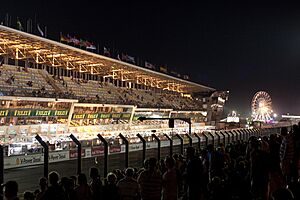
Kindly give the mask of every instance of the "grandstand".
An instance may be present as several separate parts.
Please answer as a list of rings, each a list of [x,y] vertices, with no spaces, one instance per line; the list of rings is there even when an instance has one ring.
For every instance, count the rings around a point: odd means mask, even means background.
[[[2,60],[0,70],[0,98],[1,102],[0,109],[0,133],[3,144],[17,139],[20,133],[28,137],[36,133],[41,134],[48,138],[54,137],[58,134],[66,134],[73,133],[83,139],[88,135],[93,137],[100,132],[111,137],[116,132],[137,133],[150,131],[154,129],[169,131],[165,122],[150,121],[142,122],[137,121],[139,116],[154,117],[175,117],[182,116],[193,119],[193,130],[202,129],[207,125],[213,125],[223,111],[223,107],[228,96],[228,92],[224,92],[193,82],[168,75],[80,49],[3,26],[0,26],[0,61]],[[178,127],[182,127],[183,132],[188,126],[183,125],[178,122]]]

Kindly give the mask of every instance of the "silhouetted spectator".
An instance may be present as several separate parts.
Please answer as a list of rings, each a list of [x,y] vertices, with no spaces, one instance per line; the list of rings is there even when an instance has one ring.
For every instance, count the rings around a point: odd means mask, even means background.
[[[211,181],[208,185],[208,188],[210,196],[210,200],[224,200],[228,199],[228,196],[225,187],[224,183],[219,177],[215,176],[216,177],[213,177]]]
[[[139,195],[139,190],[137,181],[133,178],[134,172],[133,168],[127,168],[125,172],[125,177],[118,182],[117,185],[119,193],[120,200],[137,200]]]
[[[280,154],[279,156],[280,148],[280,142],[278,138],[280,137],[275,134],[271,134],[270,137],[269,141],[270,159],[270,193],[271,193],[284,186],[284,181],[280,165]]]
[[[39,189],[37,194],[36,195],[36,200],[38,200],[42,199],[48,187],[48,183],[46,178],[45,177],[41,177],[43,178],[40,178],[39,183],[40,189]]]
[[[156,158],[151,158],[148,160],[148,164],[144,167],[146,168],[139,176],[137,180],[139,185],[141,198],[144,200],[160,200],[161,198],[162,181],[161,176],[157,169],[157,162]]]
[[[32,193],[34,192],[29,191],[25,191],[23,197],[24,200],[34,200],[35,198],[34,194]]]
[[[118,191],[118,189],[116,185],[117,178],[115,174],[113,173],[109,173],[107,176],[107,181],[105,185],[103,187],[103,199],[118,200],[119,200]]]
[[[17,198],[18,188],[18,183],[15,181],[7,181],[4,186],[4,197],[8,200],[19,200],[18,196]]]
[[[85,174],[82,173],[78,175],[78,185],[75,189],[75,190],[77,194],[78,199],[81,200],[88,200],[92,199],[92,193],[90,188],[88,184],[87,183],[87,179]]]
[[[252,138],[249,143],[250,163],[250,174],[251,188],[251,192],[254,198],[260,198],[264,200],[268,200],[268,195],[269,173],[270,169],[269,164],[269,154],[261,149],[261,142],[256,138]]]
[[[49,181],[50,185],[46,191],[43,198],[41,199],[46,200],[66,200],[64,193],[64,191],[60,185],[58,184],[59,178],[59,174],[57,172],[53,171],[49,173]]]
[[[292,163],[295,154],[294,153],[294,145],[293,136],[292,134],[288,134],[288,131],[286,127],[282,127],[281,129],[282,143],[281,141],[280,152],[281,167],[286,183],[286,184],[290,184],[291,180],[292,172],[291,174]]]
[[[198,158],[195,154],[195,150],[193,147],[189,147],[186,149],[187,163],[186,172],[185,176],[187,185],[188,186],[187,190],[188,199],[191,200],[196,200],[203,199],[203,196],[204,190],[202,182],[204,178],[203,177],[203,169],[202,162],[199,157]]]
[[[162,199],[165,200],[177,200],[178,194],[178,188],[177,190],[178,184],[177,173],[175,167],[175,161],[173,158],[169,157],[168,156],[165,160],[166,172],[163,174],[162,179],[162,184],[163,188],[162,193]]]
[[[97,168],[91,168],[90,171],[90,179],[91,177],[90,185],[89,183],[92,193],[92,199],[94,200],[98,199],[102,199],[102,181],[101,181],[99,173]]]
[[[272,197],[273,195],[273,200],[293,200],[294,198],[294,197],[292,193],[289,189],[285,188],[281,188],[277,190],[273,193]]]

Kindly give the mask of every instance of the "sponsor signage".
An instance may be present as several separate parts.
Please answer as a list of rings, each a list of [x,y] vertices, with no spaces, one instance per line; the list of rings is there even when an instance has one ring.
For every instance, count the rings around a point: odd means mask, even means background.
[[[69,158],[77,158],[78,157],[77,150],[69,150]],[[82,149],[81,154],[82,157],[85,157],[85,149]]]
[[[0,110],[0,117],[4,117],[8,116],[9,110]]]
[[[104,154],[104,147],[102,146],[95,146],[91,148],[91,155],[93,156],[100,155]]]
[[[42,159],[42,155],[40,154],[36,155],[32,155],[28,156],[17,157],[15,161],[15,164],[18,166],[24,166],[32,164],[38,164],[42,162],[43,161]]]
[[[84,119],[85,118],[85,114],[73,114],[73,117],[71,118],[76,119]]]
[[[82,114],[75,114],[77,113],[73,114],[72,119],[112,119],[110,118],[119,119],[130,119],[131,115],[130,113],[98,113]]]
[[[119,145],[112,145],[110,146],[109,147],[109,153],[116,153],[121,152],[121,146]]]
[[[62,161],[67,160],[69,159],[68,155],[68,151],[64,151],[60,152],[51,152],[49,155],[49,161],[51,162]]]
[[[68,116],[69,112],[68,110],[37,110],[19,109],[15,110],[7,109],[1,109],[0,112],[0,117],[35,117],[52,116]]]

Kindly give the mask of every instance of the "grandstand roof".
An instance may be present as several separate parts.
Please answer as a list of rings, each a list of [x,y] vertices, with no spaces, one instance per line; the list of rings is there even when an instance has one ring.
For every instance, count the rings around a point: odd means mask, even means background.
[[[81,72],[81,73],[98,74],[104,77],[109,77],[120,80],[132,82],[148,86],[155,87],[178,92],[200,92],[213,91],[216,89],[186,80],[174,77],[124,62],[87,51],[58,42],[7,27],[0,25],[0,55],[4,56],[6,55],[13,59],[23,60],[24,59],[29,59],[36,63],[43,64],[55,67],[60,67]]]

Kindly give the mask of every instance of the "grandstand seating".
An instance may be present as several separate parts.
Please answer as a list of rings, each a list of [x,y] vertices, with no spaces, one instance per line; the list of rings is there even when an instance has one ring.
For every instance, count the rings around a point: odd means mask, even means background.
[[[55,92],[54,88],[49,85],[43,76],[38,72],[40,71],[36,69],[17,67],[13,66],[3,65],[1,68],[0,84],[1,88],[1,92],[7,95],[26,96],[34,96],[34,93],[39,91],[42,92],[55,93]]]
[[[80,102],[88,102],[99,103],[136,105],[140,107],[159,108],[172,108],[178,110],[202,110],[202,103],[191,98],[183,97],[179,94],[166,91],[156,92],[149,90],[135,89],[133,88],[117,87],[111,83],[103,83],[92,80],[86,80],[69,77],[54,77],[44,70],[7,65],[3,65],[1,68],[0,81],[1,92],[5,95],[24,96],[54,97],[67,98],[74,98],[79,99]]]

